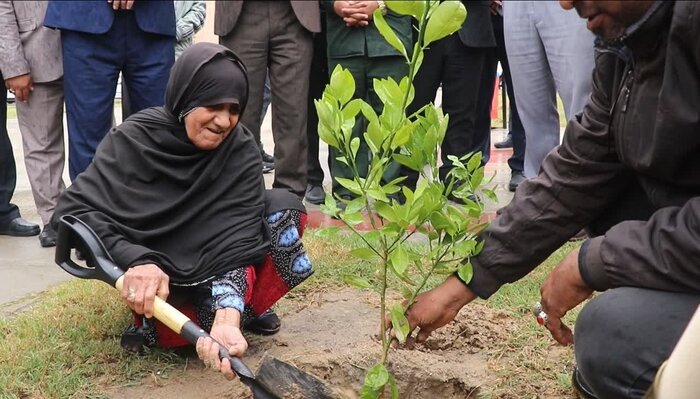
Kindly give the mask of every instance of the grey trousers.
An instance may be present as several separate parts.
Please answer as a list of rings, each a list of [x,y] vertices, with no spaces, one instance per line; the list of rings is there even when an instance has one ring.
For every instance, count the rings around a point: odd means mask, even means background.
[[[536,176],[544,158],[553,148],[560,144],[560,129],[556,95],[561,96],[567,120],[582,110],[591,90],[591,81],[594,64],[594,35],[586,29],[586,22],[574,11],[564,11],[556,1],[509,1],[503,3],[505,41],[518,110],[526,136],[524,171],[526,177]]]
[[[575,347],[576,361],[580,376],[580,382],[599,398],[642,398],[654,379],[657,369],[670,355],[700,303],[700,294],[686,294],[627,287],[610,290],[595,298],[585,305],[578,317],[575,328]]]
[[[16,102],[19,126],[22,137],[25,164],[36,207],[44,225],[48,224],[57,203],[58,199],[65,187],[62,177],[65,163],[64,146],[63,109],[64,96],[63,91],[63,83],[60,79],[56,81],[45,83],[34,83],[34,88],[27,103]]]
[[[261,114],[265,76],[268,68],[271,88],[272,120],[272,130],[274,142],[275,177],[272,187],[287,189],[295,193],[301,198],[305,195],[307,175],[307,99],[309,84],[309,74],[313,51],[312,34],[304,28],[298,20],[289,2],[265,1],[245,1],[236,26],[230,34],[220,38],[220,43],[231,49],[241,58],[247,69],[250,86],[248,103],[241,120],[246,127],[251,130],[258,141],[260,141]]]

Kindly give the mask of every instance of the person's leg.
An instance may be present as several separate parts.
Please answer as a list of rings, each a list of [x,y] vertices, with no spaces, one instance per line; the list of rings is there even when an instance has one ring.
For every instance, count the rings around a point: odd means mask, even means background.
[[[271,32],[269,72],[271,87],[273,112],[272,119],[272,131],[275,144],[274,155],[276,169],[273,187],[287,189],[303,199],[306,191],[307,175],[307,107],[306,100],[308,96],[310,67],[313,55],[313,47],[312,34],[300,24],[289,2],[269,2],[271,18],[275,21],[274,28]]]
[[[497,68],[498,60],[496,56],[495,48],[481,49],[484,55],[476,109],[474,136],[472,140],[472,153],[481,152],[482,156],[482,166],[488,162],[490,157],[491,115],[491,108],[495,84],[497,77]]]
[[[483,137],[476,137],[475,125],[477,116],[477,107],[484,66],[487,60],[487,49],[467,47],[463,45],[457,35],[451,35],[447,43],[448,49],[448,55],[445,64],[442,93],[443,101],[442,105],[444,112],[450,116],[446,133],[441,149],[441,156],[443,164],[440,168],[440,177],[444,180],[451,169],[451,162],[446,156],[453,155],[460,157],[474,151],[481,151],[484,141]],[[492,86],[494,81],[490,80]]]
[[[227,35],[219,38],[219,43],[225,46],[237,54],[241,59],[247,71],[249,86],[248,100],[246,109],[241,118],[241,123],[252,132],[257,142],[261,143],[260,132],[261,121],[259,112],[262,108],[263,92],[268,65],[269,33],[270,18],[266,2],[245,1],[242,7],[241,14],[234,29]]]
[[[592,33],[586,29],[586,21],[582,19],[575,13],[563,10],[558,4],[547,2],[539,2],[538,9],[540,18],[538,28],[555,85],[563,104],[566,120],[571,119],[573,115],[581,110],[591,90],[592,72],[594,64],[594,54],[593,49],[594,37]],[[560,143],[559,134],[557,136],[547,138],[552,148]],[[573,97],[575,91],[578,98]]]
[[[492,16],[492,22],[497,45],[496,50],[498,59],[502,66],[506,89],[509,100],[510,110],[510,120],[508,133],[511,137],[513,153],[508,162],[511,171],[522,175],[524,170],[524,158],[526,142],[525,137],[525,131],[521,122],[514,92],[511,71],[505,44],[503,20],[503,16]]]
[[[7,115],[7,92],[4,87],[0,91],[0,228],[15,219],[20,217],[19,209],[11,201],[16,185],[16,169],[13,151],[6,125]],[[1,74],[0,75],[0,80],[4,81]]]
[[[610,290],[596,297],[585,305],[578,317],[575,328],[575,351],[579,381],[582,387],[593,392],[599,398],[642,398],[652,382],[658,368],[669,356],[692,316],[700,303],[700,295],[668,292],[628,287],[623,287]]]
[[[540,5],[549,2],[527,1],[504,2],[504,35],[515,97],[518,104],[518,112],[525,131],[527,145],[525,149],[524,164],[525,177],[532,177],[538,174],[542,160],[554,145],[558,144],[560,130],[554,82],[536,24],[542,18],[539,14]],[[558,3],[553,3],[554,6],[559,7]]]
[[[71,31],[62,31],[62,41],[64,76],[64,90],[69,140],[69,173],[72,181],[88,167],[102,138],[108,133],[112,126],[114,97],[123,53],[123,33],[114,24],[111,30],[101,36]]]
[[[61,79],[53,82],[43,83],[34,83],[34,89],[31,94],[28,103],[17,103],[17,113],[23,143],[25,164],[35,204],[43,225],[46,226],[49,222],[58,200],[65,186],[62,178],[64,165],[63,94],[63,83]]]
[[[123,22],[126,26],[126,57],[123,75],[128,89],[129,105],[129,110],[132,115],[146,108],[164,105],[165,92],[171,68],[174,62],[174,52],[175,38],[162,35],[147,33],[140,30],[132,13],[127,13],[123,21],[115,17],[115,22]]]
[[[318,116],[314,102],[314,100],[321,98],[324,89],[329,80],[329,75],[326,52],[325,29],[324,32],[314,35],[314,44],[313,57],[310,69],[309,88],[309,92],[307,98],[307,112],[308,116],[307,125],[307,139],[308,143],[307,158],[307,187],[306,198],[309,202],[318,204],[322,202],[325,196],[322,186],[324,178],[324,173],[319,158],[319,148],[320,140],[318,134]]]

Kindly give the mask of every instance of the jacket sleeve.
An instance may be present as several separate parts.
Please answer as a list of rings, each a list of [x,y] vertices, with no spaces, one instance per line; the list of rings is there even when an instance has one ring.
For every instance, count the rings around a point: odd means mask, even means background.
[[[474,271],[473,277],[468,286],[480,297],[487,298],[494,293],[505,283],[516,281],[526,275],[582,228],[594,220],[599,212],[615,199],[629,175],[618,160],[609,128],[610,112],[613,101],[613,77],[618,66],[616,56],[606,53],[597,53],[592,94],[582,113],[573,118],[567,125],[562,145],[556,148],[545,158],[539,175],[522,183],[516,192],[512,201],[482,234],[484,245],[482,252],[471,260]]]
[[[194,1],[191,8],[184,13],[176,22],[176,39],[178,42],[192,36],[202,28],[206,17],[206,1]]]
[[[15,15],[13,2],[9,1],[0,1],[0,69],[4,79],[12,78],[30,73],[30,66],[25,57],[19,32],[19,26]]]

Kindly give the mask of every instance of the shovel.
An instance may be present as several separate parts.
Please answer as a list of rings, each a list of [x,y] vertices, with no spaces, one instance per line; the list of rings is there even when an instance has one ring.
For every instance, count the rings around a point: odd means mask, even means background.
[[[74,276],[85,279],[96,279],[109,284],[121,291],[123,283],[123,271],[113,262],[96,233],[86,224],[76,217],[71,215],[61,216],[57,237],[55,261],[63,269]],[[319,379],[277,359],[265,357],[259,370],[260,378],[256,378],[252,371],[237,357],[230,356],[225,348],[220,344],[219,359],[228,359],[233,370],[244,384],[250,388],[254,399],[283,399],[287,393],[293,392],[296,397],[320,399],[331,398],[331,394]],[[211,338],[209,334],[175,308],[156,296],[153,310],[155,318],[193,344],[200,338]],[[78,249],[85,258],[87,267],[79,265],[71,259],[71,251],[74,248]]]

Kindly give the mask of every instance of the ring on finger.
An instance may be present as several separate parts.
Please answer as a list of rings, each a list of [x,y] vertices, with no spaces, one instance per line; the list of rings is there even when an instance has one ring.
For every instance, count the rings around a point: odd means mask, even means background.
[[[542,326],[546,326],[548,321],[548,316],[543,307],[541,303],[542,302],[537,302],[534,307],[533,309],[533,313],[535,316],[538,324]]]
[[[136,292],[134,288],[130,287],[129,289],[128,287],[128,294],[126,298],[126,300],[130,302],[134,302],[136,297]]]

